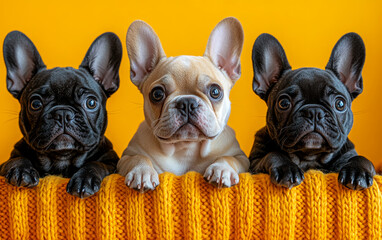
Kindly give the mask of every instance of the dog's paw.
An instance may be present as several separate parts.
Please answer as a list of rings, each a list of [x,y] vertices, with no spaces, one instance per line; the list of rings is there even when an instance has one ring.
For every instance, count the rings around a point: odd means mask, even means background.
[[[348,188],[355,190],[360,190],[368,188],[372,186],[373,182],[373,174],[369,171],[363,168],[351,166],[351,165],[346,166],[346,165],[340,170],[338,178],[339,183],[340,183]]]
[[[291,188],[300,184],[304,179],[304,174],[302,170],[295,164],[291,164],[286,164],[276,167],[270,169],[270,176],[272,183],[285,187],[290,189]]]
[[[126,176],[125,180],[125,184],[130,188],[134,189],[142,193],[146,192],[149,190],[154,190],[159,184],[159,178],[158,174],[152,167],[148,166],[137,166],[132,169]]]
[[[20,187],[33,187],[38,185],[39,181],[39,174],[37,170],[35,168],[31,167],[16,167],[9,169],[5,176],[6,179],[9,184]]]
[[[218,163],[214,163],[209,166],[206,170],[204,176],[205,180],[210,183],[218,187],[219,188],[226,187],[230,187],[235,185],[239,183],[239,177],[238,173],[227,163],[219,162]]]
[[[81,169],[73,175],[67,185],[66,191],[70,194],[77,197],[81,198],[85,198],[90,196],[94,194],[99,191],[101,185],[102,179],[101,177],[95,174],[83,169]]]

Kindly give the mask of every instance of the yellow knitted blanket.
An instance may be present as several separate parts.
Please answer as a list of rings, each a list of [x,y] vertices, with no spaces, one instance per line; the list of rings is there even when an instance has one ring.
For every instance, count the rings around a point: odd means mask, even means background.
[[[376,176],[372,188],[362,191],[351,191],[337,184],[337,174],[324,174],[318,171],[306,172],[304,183],[290,190],[274,186],[267,175],[261,174],[252,176],[247,173],[240,175],[240,184],[231,188],[218,189],[206,183],[201,175],[193,172],[180,176],[167,173],[159,175],[161,183],[155,191],[142,194],[127,188],[124,183],[124,178],[116,174],[109,176],[103,181],[101,190],[95,196],[82,200],[67,194],[65,190],[68,179],[52,176],[44,178],[36,188],[31,189],[14,187],[6,184],[4,178],[0,177],[0,239],[105,239],[109,240],[120,239],[274,239],[382,239],[382,176]]]

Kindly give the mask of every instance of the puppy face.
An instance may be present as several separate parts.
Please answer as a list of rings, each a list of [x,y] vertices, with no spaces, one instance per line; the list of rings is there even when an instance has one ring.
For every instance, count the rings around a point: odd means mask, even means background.
[[[133,82],[141,91],[144,97],[144,105],[145,119],[151,127],[155,136],[161,141],[171,143],[182,141],[199,141],[205,139],[213,139],[222,132],[228,120],[230,109],[229,93],[234,83],[240,77],[240,55],[242,47],[243,35],[240,23],[235,18],[228,18],[219,23],[211,34],[205,55],[201,57],[191,56],[166,57],[164,53],[158,38],[149,25],[137,20],[130,26],[127,36],[127,45],[131,66],[131,78]],[[224,45],[221,41],[226,41]]]
[[[267,118],[267,127],[272,137],[284,151],[291,153],[299,153],[313,155],[323,152],[332,152],[337,150],[345,144],[353,123],[353,115],[351,109],[352,100],[362,92],[362,81],[361,72],[365,56],[364,46],[361,38],[357,34],[351,33],[341,38],[333,49],[332,55],[325,70],[313,68],[303,68],[291,71],[283,49],[275,38],[266,34],[261,35],[255,43],[253,51],[253,58],[255,73],[253,86],[256,93],[267,102],[268,107]]]
[[[273,90],[268,99],[269,109],[267,116],[269,127],[275,134],[279,145],[285,150],[289,152],[297,152],[301,151],[305,153],[312,154],[319,152],[330,152],[338,149],[345,143],[352,126],[353,121],[353,117],[351,109],[351,103],[352,99],[345,87],[332,73],[317,69],[308,68],[287,72],[280,83],[278,87]]]
[[[41,151],[54,151],[73,150],[84,151],[88,150],[97,144],[104,133],[107,122],[107,118],[105,106],[106,102],[106,95],[99,85],[87,72],[70,68],[57,68],[38,73],[22,93],[20,100],[21,105],[20,122],[22,127],[22,131],[28,143],[35,149]]]
[[[142,91],[144,95],[146,121],[150,124],[156,137],[163,141],[194,141],[198,139],[214,138],[223,130],[228,118],[230,110],[229,92],[232,86],[232,81],[228,78],[212,64],[210,60],[204,57],[180,56],[181,57],[169,58],[162,60],[143,85]]]
[[[21,108],[19,122],[20,127],[26,141],[32,148],[41,153],[57,152],[64,153],[90,150],[98,144],[104,133],[107,125],[106,102],[107,98],[118,89],[119,83],[118,70],[121,58],[121,43],[116,35],[109,33],[103,34],[94,41],[87,53],[84,60],[79,69],[68,68],[56,68],[47,70],[37,50],[31,41],[23,34],[19,32],[12,32],[6,37],[4,45],[4,55],[7,68],[7,88],[20,102]]]

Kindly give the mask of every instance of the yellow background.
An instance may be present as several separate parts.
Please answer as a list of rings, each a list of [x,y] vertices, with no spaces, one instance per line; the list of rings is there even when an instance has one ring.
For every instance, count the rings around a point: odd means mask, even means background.
[[[113,143],[118,154],[122,153],[143,118],[143,99],[136,87],[130,82],[128,57],[126,52],[125,37],[128,26],[136,19],[144,20],[152,26],[159,36],[167,56],[186,55],[203,55],[209,34],[216,24],[225,17],[234,16],[240,20],[244,28],[245,38],[242,56],[242,76],[231,92],[232,110],[229,125],[236,130],[237,136],[243,150],[248,154],[252,146],[254,133],[265,125],[266,104],[251,90],[252,76],[251,50],[254,41],[259,34],[267,32],[275,36],[283,45],[292,68],[307,67],[324,68],[336,41],[345,33],[353,31],[361,35],[366,45],[366,61],[363,72],[364,82],[364,92],[355,101],[352,108],[355,116],[354,126],[350,135],[351,140],[355,143],[358,153],[366,156],[378,166],[382,166],[382,148],[380,139],[382,135],[382,80],[381,76],[382,40],[382,1],[332,1],[273,1],[241,0],[187,1],[118,0],[86,1],[75,0],[63,1],[10,1],[0,0],[0,37],[1,43],[9,31],[18,30],[24,32],[35,44],[48,68],[69,66],[78,67],[92,41],[100,34],[107,31],[115,32],[120,38],[123,44],[123,58],[120,71],[121,82],[120,89],[108,100],[109,124],[106,135]],[[0,62],[0,75],[3,82],[0,87],[0,162],[7,160],[15,142],[21,138],[18,122],[19,103],[7,92],[5,83],[6,75],[5,64]]]

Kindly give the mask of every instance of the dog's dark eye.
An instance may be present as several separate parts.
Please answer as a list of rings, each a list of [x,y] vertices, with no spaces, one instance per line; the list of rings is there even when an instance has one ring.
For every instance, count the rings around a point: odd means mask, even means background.
[[[284,98],[280,99],[278,103],[278,107],[282,110],[286,110],[290,108],[291,103],[289,99],[287,98]]]
[[[222,92],[220,86],[216,84],[212,84],[214,85],[211,85],[209,93],[211,97],[212,98],[216,100],[221,98],[222,96]]]
[[[41,101],[42,100],[37,99],[33,99],[35,100],[32,100],[30,106],[32,110],[36,111],[41,109],[43,105]]]
[[[162,87],[157,87],[153,88],[150,94],[150,97],[151,101],[155,102],[159,102],[165,97],[165,93]]]
[[[86,103],[86,107],[89,109],[95,109],[97,107],[97,103],[96,99],[95,99],[91,97],[89,97],[88,99],[87,97]]]
[[[339,111],[344,111],[346,107],[345,100],[341,98],[337,98],[335,102],[335,108]]]

